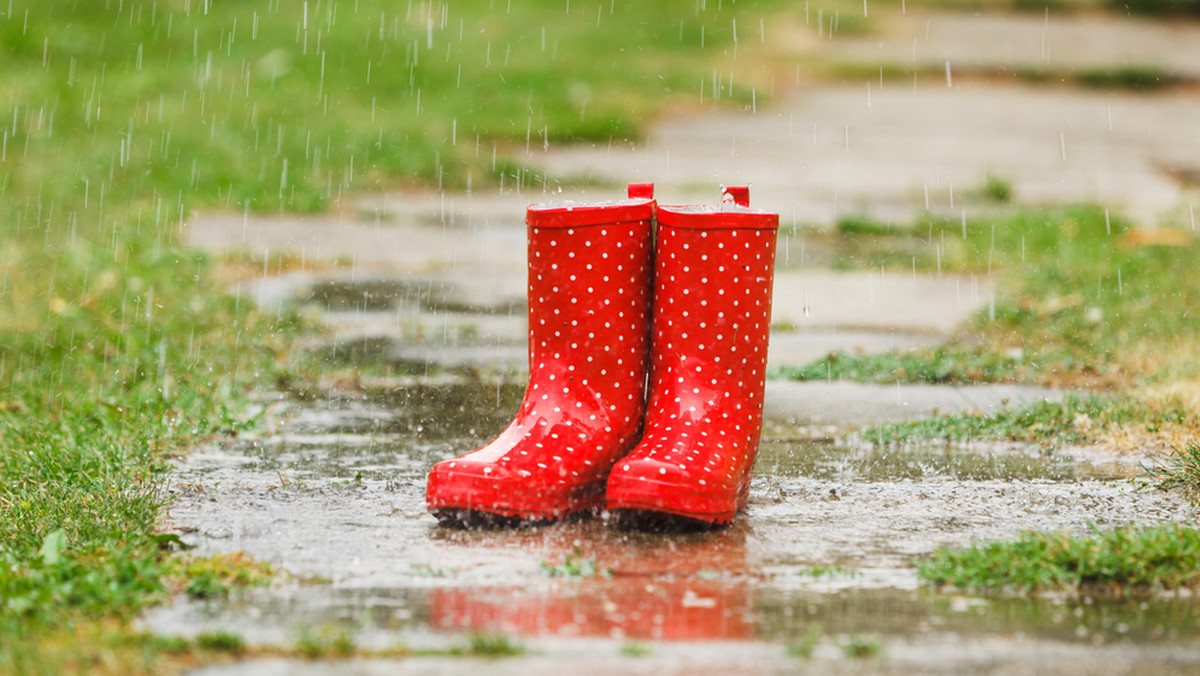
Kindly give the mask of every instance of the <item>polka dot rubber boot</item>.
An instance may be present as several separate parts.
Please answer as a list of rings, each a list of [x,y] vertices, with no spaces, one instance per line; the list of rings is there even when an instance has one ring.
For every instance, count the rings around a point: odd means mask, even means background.
[[[428,476],[426,500],[430,512],[447,526],[501,526],[558,520],[586,509],[603,508],[606,478],[614,463],[636,444],[644,411],[649,339],[653,217],[656,207],[649,184],[630,185],[630,199],[606,204],[532,205],[527,212],[528,256],[529,380],[520,410],[508,428],[486,447],[436,465]]]
[[[779,215],[749,208],[747,188],[727,188],[721,207],[659,207],[658,214],[650,388],[643,438],[635,449],[615,466],[608,481],[607,506],[619,525],[650,529],[728,526],[745,503],[761,429],[775,246]]]

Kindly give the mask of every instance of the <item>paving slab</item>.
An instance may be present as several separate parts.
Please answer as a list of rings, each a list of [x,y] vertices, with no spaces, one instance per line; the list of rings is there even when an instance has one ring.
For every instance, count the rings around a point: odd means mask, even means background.
[[[1196,174],[1200,145],[1200,123],[1195,114],[1198,98],[1188,93],[1141,95],[970,82],[947,87],[946,82],[816,85],[780,94],[778,102],[755,111],[702,113],[653,125],[644,141],[612,148],[603,145],[534,151],[526,160],[553,175],[606,181],[655,180],[664,199],[686,202],[710,199],[697,193],[697,185],[715,193],[717,183],[750,183],[753,205],[779,212],[786,223],[830,224],[840,217],[866,215],[887,222],[906,224],[925,210],[970,217],[989,207],[969,198],[991,174],[1011,183],[1017,203],[1036,205],[1088,202],[1106,205],[1149,225],[1184,215],[1196,197],[1181,184],[1178,176]]]
[[[928,418],[936,415],[964,412],[991,415],[1005,407],[1018,408],[1042,401],[1058,401],[1065,393],[1061,391],[1029,386],[996,384],[974,385],[893,384],[889,385],[864,384],[845,381],[820,381],[798,382],[783,380],[768,380],[763,406],[768,416],[790,421],[800,425],[825,425],[844,430],[887,422]]]
[[[1064,71],[1099,70],[1137,67],[1158,70],[1167,75],[1192,80],[1200,79],[1200,22],[1182,17],[1166,21],[1113,13],[1052,11],[1019,13],[964,11],[944,11],[917,8],[903,12],[880,12],[870,35],[839,34],[823,40],[800,41],[795,47],[829,57],[863,63],[912,65],[940,69],[949,62],[952,71],[976,68],[1003,69],[1010,73],[1036,69]]]

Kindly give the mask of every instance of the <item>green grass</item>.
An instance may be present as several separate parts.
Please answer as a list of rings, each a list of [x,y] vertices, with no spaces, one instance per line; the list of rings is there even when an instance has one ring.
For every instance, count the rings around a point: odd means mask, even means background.
[[[1014,540],[976,545],[963,548],[943,548],[918,566],[918,574],[925,582],[933,585],[989,592],[1018,592],[1063,591],[1075,593],[1129,594],[1193,587],[1200,583],[1200,531],[1180,525],[1165,525],[1147,528],[1125,527],[1079,536],[1063,533],[1026,532]]]
[[[1156,487],[1163,490],[1179,489],[1187,493],[1194,501],[1200,501],[1200,443],[1190,442],[1182,445],[1174,446],[1169,452],[1160,454],[1152,458],[1153,464],[1144,467],[1147,479]]]
[[[851,578],[860,576],[859,571],[838,565],[821,565],[800,570],[798,574],[809,576],[815,578]]]
[[[956,81],[980,80],[984,82],[1010,80],[1025,84],[1065,86],[1072,86],[1109,91],[1151,92],[1193,85],[1195,80],[1188,76],[1175,73],[1153,64],[1082,68],[1067,68],[1023,65],[1012,68],[1005,66],[974,66],[961,64],[955,66],[954,77]],[[941,66],[888,62],[864,61],[830,61],[814,63],[811,67],[828,78],[848,82],[868,82],[917,83],[944,82],[945,72]]]
[[[984,183],[975,192],[978,198],[998,203],[1005,203],[1010,202],[1013,196],[1013,187],[1010,181],[989,173],[985,178]]]
[[[173,576],[180,579],[188,596],[201,599],[226,598],[235,590],[267,586],[276,575],[270,565],[263,562],[256,561],[241,553],[234,554],[218,554],[200,558],[185,556],[172,558],[170,563],[175,567]]]
[[[301,629],[294,645],[295,652],[308,659],[317,659],[333,657],[347,657],[357,652],[357,647],[351,634],[343,629],[329,627],[314,629],[305,627]]]
[[[927,419],[905,422],[890,422],[866,428],[859,433],[866,442],[881,444],[902,444],[980,440],[1024,442],[1054,446],[1093,443],[1104,439],[1119,431],[1135,435],[1140,432],[1154,434],[1168,427],[1183,427],[1194,429],[1200,424],[1196,414],[1177,401],[1171,400],[1147,402],[1128,395],[1069,395],[1057,401],[1041,401],[1019,407],[1004,407],[989,416],[978,413],[963,413],[936,415]]]
[[[812,657],[814,651],[819,644],[822,636],[822,631],[820,626],[814,623],[809,625],[804,634],[798,641],[792,642],[788,642],[785,646],[785,651],[788,656],[808,659]]]
[[[1200,245],[1191,230],[1179,229],[1147,236],[1118,215],[1091,206],[1043,210],[1019,209],[965,223],[928,218],[908,233],[862,235],[874,244],[854,265],[867,268],[892,267],[896,274],[912,273],[914,266],[935,273],[994,273],[999,277],[996,298],[970,320],[958,337],[939,347],[883,356],[834,355],[804,368],[787,370],[782,375],[798,379],[844,378],[872,382],[1017,382],[1098,387],[1132,386],[1193,378],[1200,370],[1200,280],[1190,272],[1200,253]]]
[[[845,657],[855,659],[872,658],[881,656],[883,652],[883,640],[881,636],[874,634],[868,635],[850,635],[842,646],[842,652]]]
[[[195,645],[202,650],[239,654],[246,650],[245,640],[241,635],[225,631],[216,631],[199,634],[195,640]]]
[[[580,549],[577,545],[571,554],[567,555],[561,564],[551,564],[544,561],[540,564],[540,568],[543,573],[551,577],[578,578],[589,578],[598,575],[605,577],[611,577],[611,569],[597,569],[594,557],[583,557]]]
[[[526,653],[525,647],[505,635],[492,635],[476,634],[469,637],[468,644],[462,654],[487,657],[500,657],[517,656]]]
[[[965,349],[961,346],[941,346],[933,348],[868,355],[861,355],[838,351],[801,367],[783,367],[779,375],[796,380],[848,380],[862,382],[949,383],[1009,381],[1017,379],[1020,374],[1020,362],[1003,354],[981,349],[975,350]]]
[[[499,179],[527,180],[521,168],[505,159],[508,147],[576,140],[604,142],[637,139],[644,120],[672,100],[698,105],[704,83],[707,101],[762,102],[766,95],[729,79],[735,22],[741,18],[738,59],[753,58],[760,11],[783,3],[766,1],[701,7],[692,2],[614,3],[601,6],[535,0],[517,0],[500,5],[431,3],[400,5],[382,0],[282,3],[263,1],[230,3],[36,2],[17,0],[0,23],[0,69],[7,75],[0,87],[0,128],[6,129],[7,168],[4,193],[38,200],[42,217],[68,218],[83,191],[113,207],[135,199],[152,210],[177,215],[179,202],[222,203],[234,209],[320,209],[348,190],[372,190],[418,179],[454,187]]]
[[[1170,17],[1183,14],[1200,15],[1200,0],[1105,0],[1105,4],[1115,11],[1124,13],[1153,15]]]
[[[653,655],[653,650],[651,646],[645,643],[636,641],[628,641],[623,643],[620,649],[620,654],[629,657],[634,657],[639,658],[648,657]]]

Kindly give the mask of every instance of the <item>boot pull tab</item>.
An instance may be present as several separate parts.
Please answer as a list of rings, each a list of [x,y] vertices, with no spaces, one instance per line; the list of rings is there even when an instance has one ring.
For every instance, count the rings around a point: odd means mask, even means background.
[[[654,199],[654,186],[653,182],[644,182],[642,183],[628,183],[628,199]]]
[[[721,204],[724,206],[732,204],[741,207],[749,207],[749,186],[722,186]]]

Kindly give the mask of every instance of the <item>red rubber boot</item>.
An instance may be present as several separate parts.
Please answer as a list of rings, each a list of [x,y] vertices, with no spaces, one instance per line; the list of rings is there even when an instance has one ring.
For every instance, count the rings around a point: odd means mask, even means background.
[[[746,502],[752,467],[760,436],[778,215],[748,208],[747,188],[726,188],[722,207],[659,207],[658,220],[650,388],[643,438],[636,448],[615,466],[608,480],[607,507],[621,523],[638,527],[704,527],[730,524]]]
[[[648,360],[652,225],[655,209],[651,184],[630,184],[630,200],[598,205],[533,205],[527,210],[528,242],[529,383],[516,418],[497,439],[477,451],[436,464],[428,476],[426,500],[430,512],[445,524],[469,526],[505,525],[561,519],[579,511],[603,506],[606,478],[613,464],[636,444],[644,411],[644,388]]]

